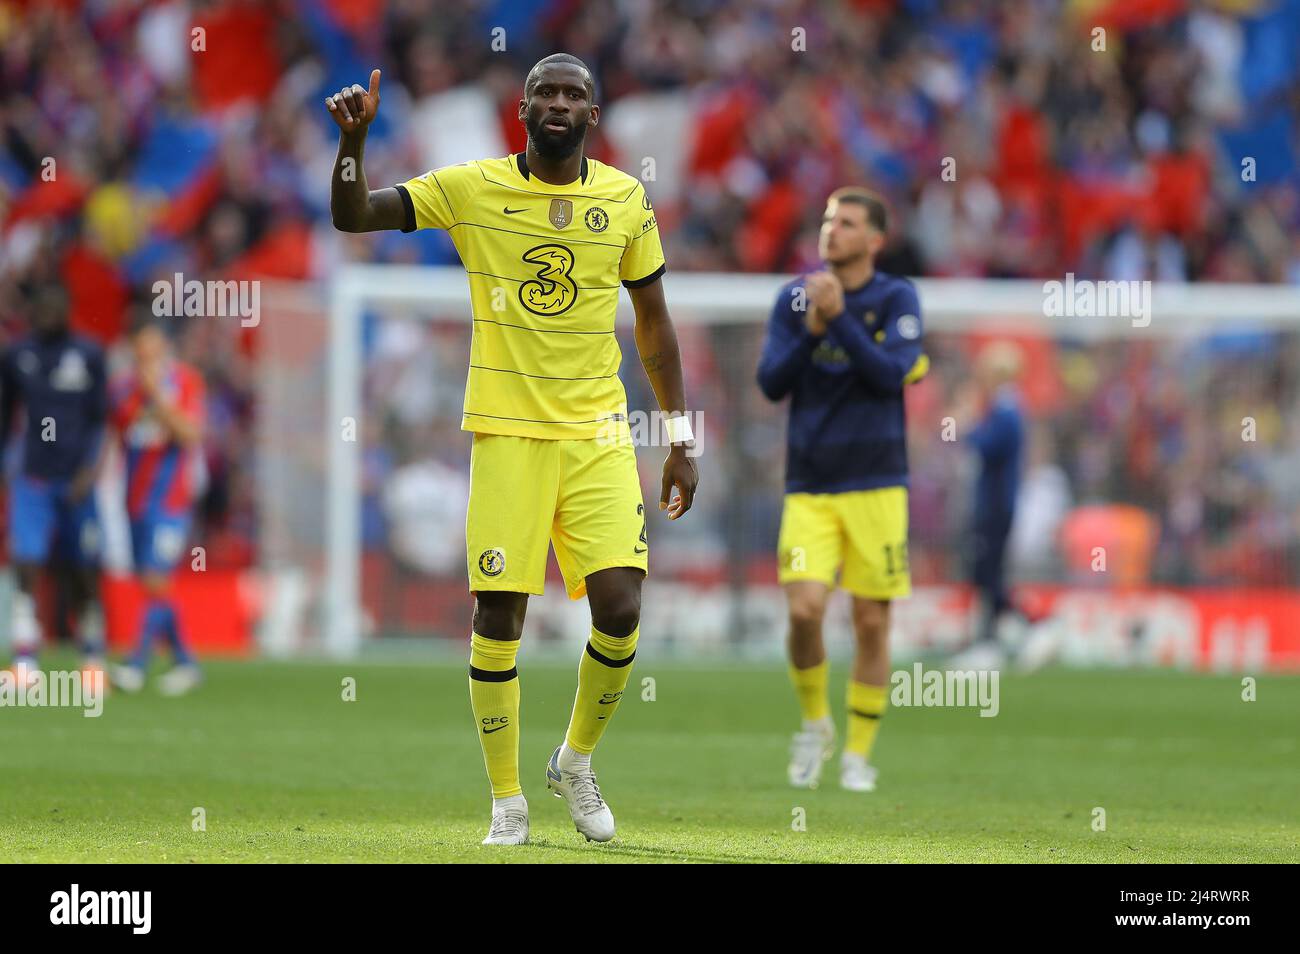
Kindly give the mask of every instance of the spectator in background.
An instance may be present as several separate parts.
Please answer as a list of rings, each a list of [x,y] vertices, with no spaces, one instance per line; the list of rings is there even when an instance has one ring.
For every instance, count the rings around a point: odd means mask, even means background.
[[[113,685],[132,693],[143,688],[154,640],[161,635],[170,647],[175,667],[163,676],[158,686],[165,695],[181,695],[196,687],[202,679],[198,667],[186,644],[176,603],[170,592],[173,572],[184,556],[196,490],[195,464],[202,435],[205,402],[203,380],[196,369],[175,359],[169,339],[159,319],[148,314],[133,327],[131,336],[132,370],[113,384],[112,423],[125,451],[127,507],[130,524],[133,568],[146,593],[146,605],[139,625],[137,648],[125,665],[112,669]]]
[[[965,444],[977,453],[979,464],[970,535],[970,579],[977,592],[980,618],[974,640],[962,657],[965,668],[996,668],[1001,657],[997,628],[1000,618],[1013,608],[1005,580],[1007,545],[1013,524],[1020,481],[1024,441],[1023,415],[1016,383],[1023,369],[1023,355],[1018,345],[1002,339],[986,346],[977,357],[975,378],[953,414],[958,435],[965,434]]]
[[[70,331],[67,295],[59,285],[48,280],[27,290],[32,332],[0,354],[0,446],[5,445],[19,406],[23,410],[25,426],[19,457],[9,488],[10,547],[18,584],[12,606],[11,629],[14,648],[14,674],[23,682],[33,674],[42,633],[36,609],[37,582],[42,569],[49,568],[68,597],[68,606],[78,618],[86,675],[103,679],[103,614],[99,602],[99,567],[101,537],[93,489],[104,461],[104,434],[108,408],[105,355],[99,345]]]
[[[395,469],[383,486],[381,500],[389,531],[391,549],[403,566],[417,573],[433,576],[450,576],[461,569],[465,559],[464,548],[458,538],[469,502],[469,484],[464,472],[431,457],[409,461]]]

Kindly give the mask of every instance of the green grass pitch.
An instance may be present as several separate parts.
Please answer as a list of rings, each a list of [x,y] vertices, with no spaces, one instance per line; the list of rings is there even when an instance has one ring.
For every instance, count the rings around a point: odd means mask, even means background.
[[[620,829],[610,845],[587,845],[543,783],[544,764],[567,722],[576,669],[524,661],[522,771],[532,816],[532,845],[511,849],[481,847],[490,803],[461,664],[212,663],[205,687],[185,699],[112,695],[98,720],[71,710],[0,708],[0,861],[179,862],[649,862],[682,861],[791,862],[1293,862],[1300,858],[1295,788],[1300,678],[1260,678],[1257,702],[1242,702],[1240,679],[1160,672],[1048,672],[1002,679],[1000,715],[981,719],[974,709],[889,709],[873,760],[881,768],[881,788],[870,796],[841,792],[832,761],[819,791],[793,791],[784,782],[786,749],[796,712],[785,674],[778,668],[637,664],[629,692],[594,762]],[[344,676],[356,678],[357,701],[341,700]],[[834,668],[833,698],[842,699],[843,665]],[[655,701],[642,701],[643,678],[654,677]],[[1105,809],[1106,831],[1093,831],[1094,808]],[[206,831],[192,830],[194,808],[206,812]]]

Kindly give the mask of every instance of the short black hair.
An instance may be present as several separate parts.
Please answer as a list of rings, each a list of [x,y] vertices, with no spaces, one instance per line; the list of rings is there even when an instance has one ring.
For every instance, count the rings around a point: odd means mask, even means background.
[[[887,207],[879,195],[866,188],[855,186],[847,186],[835,190],[828,198],[827,202],[848,202],[863,206],[866,210],[868,223],[883,235],[888,232],[888,218]]]
[[[538,61],[529,71],[526,78],[524,88],[525,98],[530,97],[537,82],[537,75],[544,66],[558,63],[571,64],[579,67],[587,74],[586,83],[589,101],[594,101],[594,78],[591,70],[581,59],[571,54],[561,52],[549,55]]]

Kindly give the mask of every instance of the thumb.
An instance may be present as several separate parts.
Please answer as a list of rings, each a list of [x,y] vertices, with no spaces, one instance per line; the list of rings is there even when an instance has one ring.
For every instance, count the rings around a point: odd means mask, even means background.
[[[369,88],[369,95],[373,98],[377,98],[379,94],[379,89],[381,74],[380,69],[374,69],[370,77]]]

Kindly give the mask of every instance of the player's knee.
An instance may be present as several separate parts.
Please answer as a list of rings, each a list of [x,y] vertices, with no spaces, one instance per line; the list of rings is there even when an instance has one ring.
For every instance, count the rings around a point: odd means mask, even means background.
[[[613,593],[605,593],[598,600],[591,600],[592,624],[597,631],[618,639],[628,636],[639,626],[640,606],[640,592],[638,587],[624,587]]]
[[[854,630],[860,651],[872,652],[881,650],[887,641],[889,626],[889,603],[872,600],[859,600],[854,602],[853,613]]]
[[[522,632],[522,622],[512,613],[506,610],[497,608],[489,609],[480,608],[475,615],[474,632],[489,639],[506,640],[516,640],[521,638]]]
[[[825,600],[809,595],[792,596],[789,601],[789,614],[792,630],[795,634],[800,635],[820,632],[825,610]]]
[[[597,631],[618,639],[628,636],[641,624],[641,580],[622,582],[614,586],[603,585],[593,589],[588,584],[588,596],[591,607],[591,623]]]
[[[516,640],[521,638],[527,600],[526,594],[495,592],[481,592],[477,594],[473,625],[474,632],[487,638],[505,640]]]

